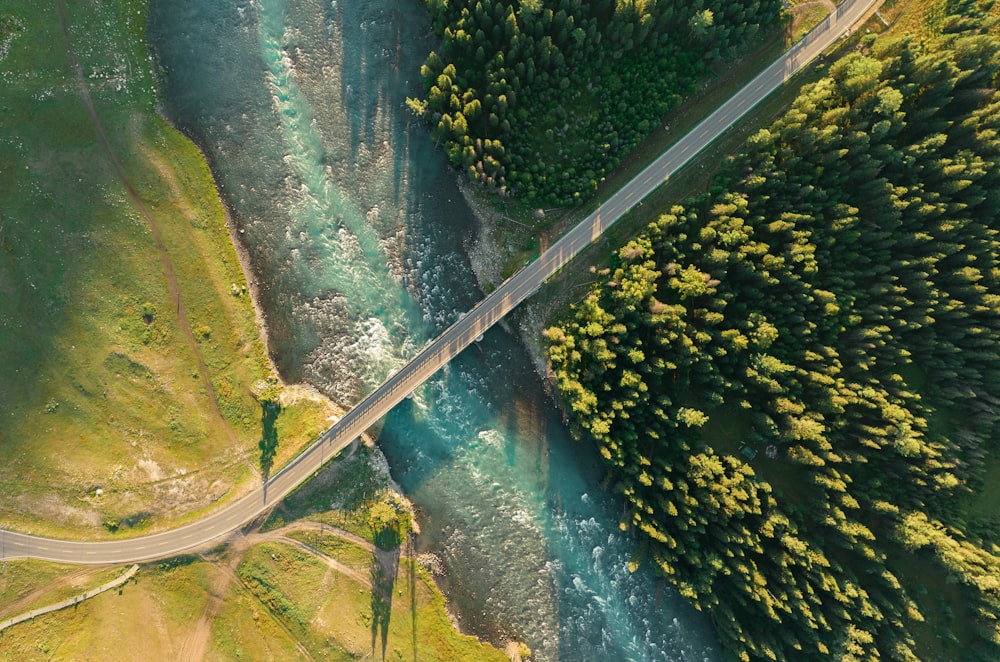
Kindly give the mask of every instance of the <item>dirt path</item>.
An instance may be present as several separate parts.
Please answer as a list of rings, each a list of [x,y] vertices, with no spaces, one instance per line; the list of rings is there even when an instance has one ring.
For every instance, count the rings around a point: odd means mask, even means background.
[[[74,66],[83,102],[87,109],[101,144],[109,159],[117,178],[125,189],[130,200],[146,221],[151,231],[166,278],[171,297],[176,303],[177,318],[188,345],[196,357],[199,375],[209,397],[213,415],[219,420],[234,446],[239,448],[239,439],[234,430],[221,414],[216,393],[210,379],[205,361],[193,333],[184,303],[181,297],[176,275],[161,236],[159,226],[128,179],[120,162],[112,149],[103,126],[98,116],[70,33],[63,0],[56,0],[56,6],[65,40],[67,52]]]
[[[256,544],[260,542],[269,541],[279,542],[296,547],[323,561],[329,568],[353,579],[371,590],[373,587],[371,578],[365,576],[356,570],[330,557],[323,552],[302,541],[292,538],[288,534],[297,531],[316,531],[343,539],[363,549],[381,561],[384,553],[369,541],[345,530],[318,522],[306,520],[302,520],[287,525],[278,529],[264,533],[255,533],[248,535],[245,539],[247,544]]]
[[[328,556],[324,553],[303,542],[293,538],[281,536],[273,539],[276,541],[284,543],[302,550],[322,561],[326,564],[328,568],[346,576],[365,586],[368,590],[372,590],[373,586],[371,580],[352,568]]]
[[[320,522],[308,520],[300,520],[266,533],[253,533],[247,539],[253,542],[287,536],[288,533],[305,530],[316,531],[330,534],[352,543],[364,549],[370,553],[375,554],[377,549],[372,543],[361,537],[342,529]]]
[[[280,542],[297,548],[306,552],[324,562],[329,568],[353,579],[372,590],[372,580],[354,569],[330,557],[323,552],[306,543],[289,536],[291,532],[307,530],[329,534],[349,542],[363,549],[374,556],[378,555],[379,551],[373,544],[363,538],[342,529],[314,521],[304,520],[291,523],[278,529],[264,533],[252,533],[245,538],[247,544],[255,544],[266,541]]]
[[[301,659],[310,660],[315,660],[311,653],[302,643],[294,633],[290,631],[282,620],[272,615],[271,620],[275,625],[285,633],[289,640],[294,642],[297,649],[301,655]],[[227,565],[224,570],[230,574],[233,582],[237,584],[256,600],[236,574],[235,567],[230,569]],[[266,606],[262,605],[263,609],[267,610]]]
[[[316,522],[304,521],[290,524],[277,530],[264,533],[254,532],[232,539],[223,557],[214,561],[203,556],[203,560],[209,561],[217,572],[207,586],[209,597],[204,609],[189,631],[176,658],[182,662],[203,660],[210,646],[212,624],[220,612],[224,602],[234,589],[244,586],[237,573],[237,569],[247,549],[253,545],[266,541],[280,542],[300,549],[323,561],[330,569],[347,576],[372,590],[371,581],[355,570],[329,557],[307,544],[286,536],[292,532],[302,530],[315,530],[341,537],[374,553],[374,546],[366,540],[348,532]],[[297,647],[304,658],[311,659],[309,652],[299,641]]]
[[[239,583],[234,569],[242,559],[246,546],[238,543],[230,547],[235,551],[228,558],[226,563],[217,563],[213,564],[218,573],[212,578],[207,587],[209,597],[204,610],[190,630],[178,654],[177,659],[183,662],[191,661],[195,662],[205,658],[211,639],[211,627],[215,619],[221,610],[224,601],[231,591],[234,582]]]
[[[795,34],[805,15],[808,8],[819,5],[824,7],[830,15],[836,11],[836,4],[831,0],[815,0],[808,2],[804,2],[796,5],[789,10],[793,17],[792,24],[789,29],[789,34]]]
[[[376,590],[371,578],[329,556],[317,549],[288,535],[296,531],[316,531],[343,539],[371,553],[385,571],[390,570],[393,577],[401,550],[382,551],[363,538],[342,529],[314,521],[305,520],[296,522],[266,533],[253,532],[243,536],[235,536],[220,557],[213,558],[201,557],[215,569],[215,574],[207,584],[208,599],[202,612],[191,626],[175,658],[182,661],[203,660],[209,651],[212,625],[233,591],[246,589],[237,574],[237,569],[247,549],[256,544],[267,541],[279,542],[302,550],[323,562],[329,569],[355,581],[370,591]],[[4,612],[13,612],[42,593],[103,570],[98,568],[79,571],[58,579],[4,607]],[[81,601],[126,581],[134,574],[139,566],[135,566],[128,573],[101,587],[76,597],[76,601]],[[73,597],[56,605],[30,612],[34,615],[75,604]],[[299,642],[295,642],[303,659],[312,659],[311,653]],[[275,623],[287,632],[291,640],[296,637],[276,618]]]
[[[211,630],[213,622],[220,612],[224,602],[234,590],[243,590],[255,601],[253,593],[247,590],[237,571],[245,553],[252,545],[264,540],[280,540],[292,543],[298,542],[272,533],[262,534],[254,532],[248,535],[234,537],[227,546],[221,558],[213,559],[202,556],[203,560],[212,564],[217,573],[208,586],[209,598],[204,610],[190,630],[176,658],[183,662],[195,662],[205,658],[211,642]],[[291,641],[294,641],[302,659],[310,660],[314,659],[309,651],[285,625],[279,618],[272,618],[275,625],[284,631]]]

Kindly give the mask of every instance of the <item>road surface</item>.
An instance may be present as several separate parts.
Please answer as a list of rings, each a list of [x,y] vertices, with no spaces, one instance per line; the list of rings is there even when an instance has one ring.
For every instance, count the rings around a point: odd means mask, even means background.
[[[604,231],[778,87],[850,29],[877,0],[846,0],[837,10],[652,163],[535,260],[497,288],[362,401],[266,483],[249,494],[188,525],[160,533],[132,539],[92,542],[54,540],[0,530],[0,554],[6,559],[25,557],[69,563],[102,564],[136,562],[175,555],[228,535],[248,521],[261,514],[311,476],[328,460],[358,437],[422,383],[540,287],[544,281],[601,235]]]

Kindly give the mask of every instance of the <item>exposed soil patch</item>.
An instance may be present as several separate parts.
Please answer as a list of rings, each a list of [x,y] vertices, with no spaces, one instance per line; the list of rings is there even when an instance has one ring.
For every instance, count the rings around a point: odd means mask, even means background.
[[[792,16],[792,23],[789,30],[789,34],[793,35],[797,35],[802,23],[810,16],[815,8],[820,7],[824,8],[828,14],[832,14],[836,10],[836,6],[832,0],[814,0],[812,1],[799,3],[793,6],[786,7],[786,11]]]

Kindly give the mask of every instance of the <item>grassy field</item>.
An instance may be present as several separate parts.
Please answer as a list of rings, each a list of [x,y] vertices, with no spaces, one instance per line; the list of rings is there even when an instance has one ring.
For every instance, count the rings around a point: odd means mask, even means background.
[[[299,549],[281,543],[268,543],[252,548],[239,568],[240,576],[249,589],[268,609],[272,617],[278,620],[317,658],[336,660],[368,657],[379,660],[508,660],[503,653],[483,645],[474,638],[460,635],[455,632],[444,609],[443,598],[428,580],[425,570],[408,557],[398,558],[395,572],[373,588],[328,567],[320,560]]]
[[[374,451],[363,445],[353,451],[348,449],[310,480],[300,486],[282,502],[281,506],[272,512],[262,526],[265,531],[276,529],[294,521],[305,518],[339,527],[368,540],[373,540],[375,534],[368,525],[364,516],[365,511],[377,496],[384,494],[389,486],[387,476],[373,466]]]
[[[0,621],[32,610],[56,603],[100,586],[120,576],[123,571],[119,567],[67,566],[31,560],[11,561],[0,573]]]
[[[208,565],[189,558],[172,563],[144,567],[134,580],[127,583],[118,591],[109,591],[73,607],[49,614],[10,628],[0,636],[0,660],[95,659],[176,659],[177,642],[183,642],[193,620],[203,611],[208,599],[207,586]]]
[[[307,659],[348,660],[354,659],[440,661],[507,661],[506,654],[454,630],[442,597],[425,569],[409,556],[394,556],[393,572],[376,580],[373,586],[329,567],[324,560],[284,542],[263,540],[241,550],[228,550],[208,558],[186,557],[144,566],[134,581],[77,605],[9,628],[0,637],[0,662],[60,659],[128,660],[145,659],[263,660]],[[349,543],[338,542],[328,535],[325,540],[312,538],[331,558],[364,571],[363,576],[374,576],[379,562],[372,554]],[[44,579],[35,599],[17,613],[55,600],[37,601],[44,592],[50,597],[68,582],[57,580],[65,568],[42,568]],[[3,575],[24,577],[40,569],[25,562],[11,562]],[[82,584],[81,591],[99,584],[95,575]],[[11,593],[0,583],[4,600]],[[111,576],[121,571],[100,571]]]
[[[156,89],[145,47],[145,3],[137,0],[96,3],[36,3],[14,0],[0,7],[0,349],[0,444],[5,460],[0,469],[0,525],[43,534],[92,537],[160,525],[228,497],[257,479],[262,410],[250,389],[271,372],[243,275],[210,173],[198,149],[156,114]],[[300,449],[332,413],[322,400],[305,398],[287,408],[279,418],[278,465]]]
[[[136,659],[277,660],[296,659],[350,660],[355,659],[437,661],[468,660],[508,660],[506,654],[454,630],[444,600],[427,571],[403,549],[376,550],[370,528],[364,540],[313,522],[294,519],[286,508],[289,524],[263,531],[251,531],[227,545],[198,556],[187,556],[144,565],[138,575],[117,591],[110,591],[76,606],[11,627],[0,635],[0,661],[67,659],[131,660]],[[31,561],[13,561],[0,567],[0,620],[81,592],[121,573],[121,568],[83,569]],[[325,511],[309,508],[315,520],[363,521],[372,503],[384,498],[381,491],[365,498],[349,481],[332,481],[348,470],[367,476],[379,487],[387,480],[365,450],[332,464],[319,478],[325,482]],[[298,505],[321,507],[312,494]]]
[[[327,535],[320,531],[308,530],[290,532],[289,537],[302,542],[314,549],[338,561],[357,573],[365,575],[369,574],[372,564],[372,555],[368,549],[356,543],[337,536]]]

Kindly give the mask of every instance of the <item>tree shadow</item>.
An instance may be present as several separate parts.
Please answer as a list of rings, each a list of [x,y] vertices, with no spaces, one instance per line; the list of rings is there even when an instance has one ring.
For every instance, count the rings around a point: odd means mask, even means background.
[[[369,506],[368,522],[374,532],[373,540],[375,547],[370,569],[370,575],[372,587],[371,597],[372,621],[371,629],[372,641],[372,654],[374,655],[377,641],[380,641],[383,661],[386,655],[394,586],[398,575],[403,535],[403,528],[399,513],[395,507],[383,501],[377,501]]]
[[[381,643],[382,660],[386,655],[394,586],[398,574],[400,554],[400,549],[398,542],[398,531],[391,531],[395,536],[397,544],[387,551],[377,544],[371,565],[370,574],[372,586],[371,605],[373,616],[371,630],[373,656],[377,642]]]
[[[262,434],[258,445],[260,452],[260,466],[263,482],[267,484],[274,461],[279,443],[276,422],[282,410],[280,404],[273,400],[266,400],[261,402],[262,412]]]

